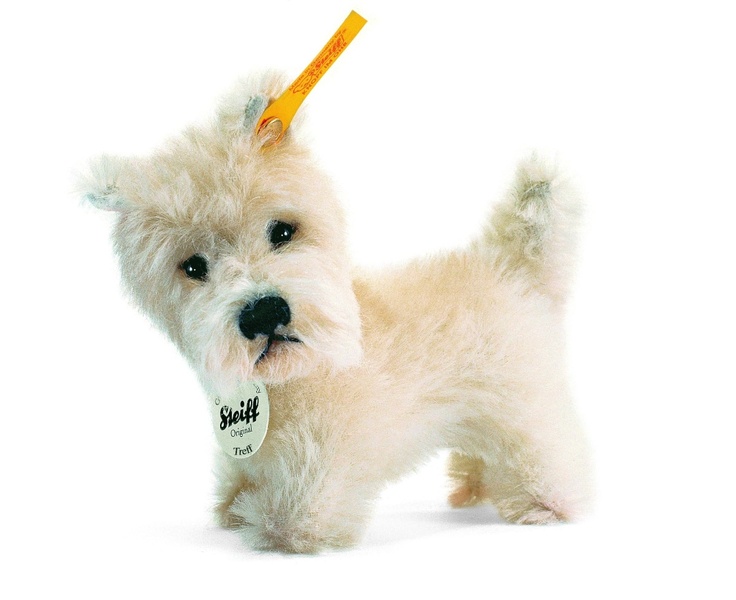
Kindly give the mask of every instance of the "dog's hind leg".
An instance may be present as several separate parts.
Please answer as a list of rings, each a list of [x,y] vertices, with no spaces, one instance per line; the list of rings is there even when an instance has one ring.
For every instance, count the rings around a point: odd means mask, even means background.
[[[476,505],[485,501],[490,501],[490,490],[488,482],[488,468],[485,461],[481,458],[467,455],[454,450],[450,456],[448,470],[450,477],[455,486],[448,499],[450,504],[454,508],[459,508]]]
[[[579,505],[582,498],[571,497],[544,473],[544,466],[527,457],[520,456],[510,460],[506,456],[499,458],[483,458],[467,456],[459,452],[453,452],[450,458],[450,475],[456,485],[448,498],[452,508],[462,508],[485,502],[494,504],[503,518],[509,522],[521,524],[544,524],[574,520],[584,512]]]
[[[591,496],[589,449],[570,404],[563,396],[547,398],[548,402],[540,402],[541,397],[534,398],[521,394],[509,401],[504,410],[493,418],[481,418],[469,426],[467,445],[462,444],[450,456],[449,473],[455,488],[450,494],[449,501],[453,507],[471,506],[482,502],[492,502],[505,520],[523,524],[539,524],[573,520],[588,512]]]

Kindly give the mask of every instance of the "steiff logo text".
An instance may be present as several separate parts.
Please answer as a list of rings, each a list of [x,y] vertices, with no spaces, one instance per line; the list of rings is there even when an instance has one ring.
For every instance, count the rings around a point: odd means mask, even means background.
[[[258,412],[259,400],[259,396],[247,400],[247,404],[244,400],[240,402],[240,410],[234,410],[228,406],[221,407],[220,412],[220,430],[224,431],[228,428],[238,423],[250,424],[251,422],[255,423],[260,413]]]

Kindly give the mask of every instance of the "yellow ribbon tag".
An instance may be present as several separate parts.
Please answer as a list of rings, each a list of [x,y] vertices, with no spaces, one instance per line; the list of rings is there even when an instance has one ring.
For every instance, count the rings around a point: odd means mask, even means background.
[[[353,40],[367,21],[354,10],[349,15],[317,56],[281,96],[268,106],[259,120],[256,127],[256,134],[262,141],[264,145],[276,144],[282,139],[294,116],[304,100],[324,74]]]

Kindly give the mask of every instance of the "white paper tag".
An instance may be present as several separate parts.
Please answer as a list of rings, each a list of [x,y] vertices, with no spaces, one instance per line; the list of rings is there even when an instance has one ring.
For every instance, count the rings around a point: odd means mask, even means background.
[[[269,403],[265,385],[260,382],[246,382],[240,386],[238,390],[232,397],[225,399],[217,397],[210,400],[213,425],[218,444],[225,453],[234,458],[243,459],[250,457],[257,452],[266,436],[269,419]]]

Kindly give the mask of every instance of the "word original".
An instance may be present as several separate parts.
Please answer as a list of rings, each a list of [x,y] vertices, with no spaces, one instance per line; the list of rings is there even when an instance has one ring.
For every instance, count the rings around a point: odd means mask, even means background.
[[[234,438],[235,437],[242,437],[252,432],[253,425],[251,424],[241,429],[232,429],[230,432],[230,436]]]

